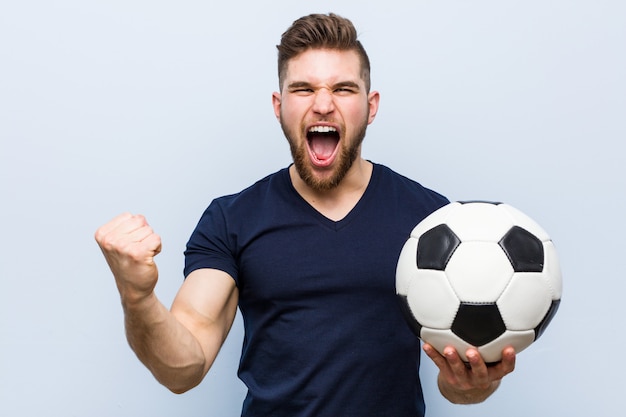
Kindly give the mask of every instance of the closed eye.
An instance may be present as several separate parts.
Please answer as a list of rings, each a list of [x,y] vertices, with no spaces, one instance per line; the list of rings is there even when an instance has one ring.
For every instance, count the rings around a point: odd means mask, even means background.
[[[357,94],[360,90],[359,85],[353,82],[348,81],[336,84],[332,87],[332,91],[334,94],[345,95]],[[294,82],[287,87],[289,92],[301,95],[306,95],[315,93],[315,87],[305,82]]]
[[[341,83],[334,86],[334,92],[344,95],[347,94],[356,94],[359,92],[359,88],[358,84],[351,82],[343,82],[345,83]]]
[[[314,92],[312,86],[307,83],[301,82],[295,82],[297,83],[293,83],[288,86],[288,91],[292,93],[301,94],[309,94]]]

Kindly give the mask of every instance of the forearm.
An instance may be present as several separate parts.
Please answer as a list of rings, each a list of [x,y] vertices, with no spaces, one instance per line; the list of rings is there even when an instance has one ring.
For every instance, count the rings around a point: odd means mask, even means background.
[[[153,258],[161,251],[161,239],[152,229],[143,216],[124,213],[97,229],[95,237],[115,278],[123,306],[127,339],[138,357],[161,383],[176,393],[184,392],[200,383],[217,354],[225,338],[236,312],[237,300],[234,282],[227,274],[221,279],[223,292],[216,291],[208,282],[214,282],[206,274],[193,281],[195,285],[189,285],[189,276],[185,281],[177,298],[183,293],[177,311],[169,311],[155,296],[154,289],[158,280],[158,271]],[[212,299],[206,295],[214,294]]]
[[[143,364],[150,370],[159,382],[175,393],[181,393],[199,384],[206,372],[205,368],[206,360],[201,347],[199,343],[189,330],[182,325],[153,294],[140,301],[129,302],[123,300],[126,334],[129,344]]]
[[[493,381],[484,387],[467,389],[465,390],[458,389],[447,383],[440,373],[438,380],[438,386],[441,393],[449,402],[456,404],[476,404],[484,401],[496,391],[500,384],[500,381]]]

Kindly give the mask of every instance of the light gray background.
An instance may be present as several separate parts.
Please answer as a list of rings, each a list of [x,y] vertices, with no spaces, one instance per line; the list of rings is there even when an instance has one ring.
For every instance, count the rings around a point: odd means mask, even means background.
[[[382,93],[380,113],[368,132],[363,154],[447,195],[451,199],[493,199],[510,203],[533,217],[551,234],[561,257],[565,288],[561,309],[543,337],[519,356],[517,369],[485,405],[450,406],[436,393],[434,367],[426,360],[422,372],[429,416],[610,416],[623,414],[624,281],[623,254],[626,177],[623,166],[626,131],[626,5],[619,0],[485,1],[362,1],[274,2],[20,0],[1,2],[0,15],[0,416],[238,416],[244,391],[235,374],[242,336],[239,318],[209,377],[192,392],[176,396],[157,384],[126,345],[121,310],[113,279],[92,237],[97,227],[122,211],[143,212],[163,239],[158,294],[168,306],[181,282],[184,244],[203,210],[214,197],[236,191],[291,162],[287,145],[272,112],[270,97],[276,88],[275,45],[291,21],[307,13],[334,11],[353,19],[372,60],[373,87]]]

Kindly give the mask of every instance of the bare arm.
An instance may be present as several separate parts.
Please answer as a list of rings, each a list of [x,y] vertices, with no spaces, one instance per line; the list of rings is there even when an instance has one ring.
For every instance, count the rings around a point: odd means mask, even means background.
[[[470,364],[464,363],[454,348],[448,346],[444,350],[444,355],[439,354],[430,344],[424,344],[424,351],[435,363],[439,367],[438,386],[441,394],[452,403],[459,404],[472,404],[482,402],[495,392],[504,376],[513,371],[515,366],[515,350],[510,347],[504,349],[502,361],[492,366],[487,366],[476,349],[468,349],[466,355]]]
[[[182,393],[199,384],[209,370],[227,336],[235,316],[237,304],[237,290],[231,277],[221,271],[204,269],[195,271],[185,280],[169,312],[152,294],[143,302],[131,306],[124,304],[126,334],[130,345],[144,365],[150,370],[158,381],[176,393]]]
[[[153,291],[159,275],[153,258],[160,252],[160,239],[152,230],[143,217],[124,213],[96,231],[96,238],[114,275],[122,301],[127,339],[140,360],[148,367],[157,380],[174,392],[180,393],[192,388],[201,382],[215,359],[230,329],[236,313],[238,293],[232,278],[224,272],[208,269],[196,270],[187,277],[175,299],[170,312],[157,298]]]

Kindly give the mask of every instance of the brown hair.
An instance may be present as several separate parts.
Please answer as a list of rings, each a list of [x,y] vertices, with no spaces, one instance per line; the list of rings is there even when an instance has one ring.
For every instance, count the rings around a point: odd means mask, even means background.
[[[366,51],[358,39],[356,30],[351,21],[335,14],[328,14],[313,14],[299,18],[284,32],[281,38],[281,43],[277,45],[278,53],[278,68],[279,82],[281,90],[284,78],[286,74],[287,66],[289,60],[310,49],[333,49],[345,51],[355,51],[359,56],[361,63],[362,76],[368,93],[370,89],[370,63]]]

